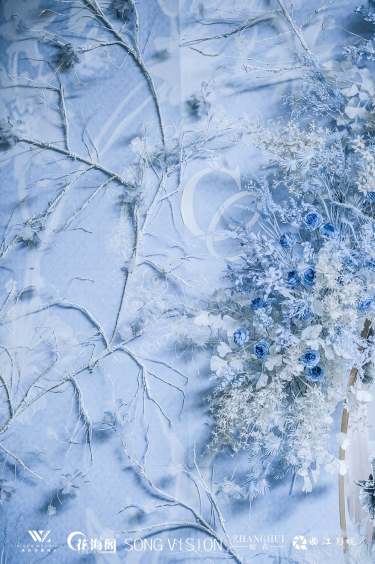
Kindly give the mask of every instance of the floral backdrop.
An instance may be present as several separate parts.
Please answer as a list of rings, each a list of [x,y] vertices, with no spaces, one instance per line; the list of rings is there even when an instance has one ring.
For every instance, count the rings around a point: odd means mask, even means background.
[[[0,563],[180,563],[233,561],[239,563],[370,563],[374,560],[375,456],[373,402],[375,297],[375,81],[375,4],[348,1],[233,0],[3,0],[1,4],[1,58],[0,157],[1,163],[0,314]]]

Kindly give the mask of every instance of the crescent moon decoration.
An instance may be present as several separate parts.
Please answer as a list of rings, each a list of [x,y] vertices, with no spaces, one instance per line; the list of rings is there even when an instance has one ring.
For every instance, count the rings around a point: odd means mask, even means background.
[[[250,196],[256,196],[255,193],[248,191],[242,191],[227,198],[214,215],[209,225],[207,235],[206,233],[207,248],[213,256],[221,256],[214,250],[214,243],[218,241],[222,241],[229,238],[230,235],[217,233],[216,229],[226,210],[230,208],[235,203],[242,199],[247,198]],[[260,216],[256,209],[246,224],[246,227],[249,228],[256,224]],[[228,255],[223,256],[226,260],[235,261],[240,259],[240,255],[237,254],[232,256]]]
[[[239,255],[225,256],[220,255],[214,248],[214,243],[228,239],[230,236],[216,230],[225,212],[234,204],[242,199],[256,196],[254,192],[241,190],[240,172],[238,168],[233,170],[222,167],[206,167],[193,175],[186,184],[182,192],[181,203],[181,214],[185,225],[194,236],[205,238],[208,251],[212,256],[224,258],[228,260],[234,261],[239,259]],[[199,225],[196,219],[194,201],[199,181],[206,176],[215,172],[219,172],[233,179],[239,191],[226,198],[214,214],[209,223],[207,230],[202,229]],[[246,224],[247,228],[255,225],[259,218],[259,213],[255,210]]]

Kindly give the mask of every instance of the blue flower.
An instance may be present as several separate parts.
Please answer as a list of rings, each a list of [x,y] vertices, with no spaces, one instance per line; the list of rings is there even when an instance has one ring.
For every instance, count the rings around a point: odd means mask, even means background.
[[[373,303],[374,303],[372,298],[371,297],[367,297],[365,298],[360,300],[358,303],[357,307],[360,312],[364,312],[369,310],[372,307]]]
[[[295,288],[299,286],[301,282],[300,276],[298,272],[296,270],[292,270],[287,273],[287,277],[288,285],[293,288]]]
[[[307,379],[314,382],[319,382],[323,380],[325,376],[325,370],[320,365],[316,365],[316,366],[307,369],[305,372]]]
[[[374,271],[375,271],[375,259],[371,258],[366,261],[365,265],[369,270]]]
[[[320,234],[324,237],[330,239],[330,238],[334,238],[336,234],[335,227],[330,223],[324,223],[320,228]]]
[[[304,308],[300,316],[301,319],[306,321],[307,320],[311,319],[313,317],[313,313],[310,308],[309,306],[306,306],[305,310]]]
[[[243,347],[249,340],[249,332],[247,329],[241,328],[237,328],[239,329],[236,329],[233,335],[233,339],[235,344],[241,347]]]
[[[263,298],[259,297],[258,297],[256,298],[255,298],[251,301],[250,306],[253,310],[258,310],[263,308],[267,305],[265,300]]]
[[[300,359],[300,360],[305,367],[312,368],[319,364],[320,356],[319,351],[310,349],[308,349],[303,355]]]
[[[287,233],[282,234],[279,241],[281,246],[284,248],[289,248],[293,246],[296,242],[296,236],[294,233],[290,232],[285,232]]]
[[[263,340],[258,341],[254,346],[254,353],[258,359],[262,359],[266,357],[269,353],[269,345],[267,341],[263,339]]]
[[[318,228],[322,223],[323,219],[321,215],[317,212],[310,211],[305,215],[304,220],[305,226],[311,231],[312,231]]]
[[[344,257],[342,263],[344,268],[348,271],[353,273],[354,272],[358,269],[358,263],[356,259],[352,256],[348,255],[349,256]]]
[[[315,282],[316,274],[315,270],[313,267],[309,267],[304,271],[303,276],[303,281],[305,285],[309,286],[313,286]]]

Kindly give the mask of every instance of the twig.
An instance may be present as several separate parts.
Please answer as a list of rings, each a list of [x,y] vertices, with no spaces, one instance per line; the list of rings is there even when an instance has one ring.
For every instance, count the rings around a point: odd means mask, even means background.
[[[139,210],[135,209],[134,214],[134,240],[132,252],[130,258],[128,262],[128,266],[124,268],[125,277],[123,284],[120,298],[120,302],[117,311],[115,321],[112,332],[110,341],[112,342],[116,334],[119,321],[123,306],[125,302],[126,295],[126,291],[128,284],[130,278],[136,266],[137,257],[140,240],[139,221],[138,211]]]
[[[85,210],[96,196],[115,178],[111,177],[104,182],[95,189],[92,193],[73,213],[65,222],[63,226],[58,230],[61,231],[66,230],[78,216],[81,212]]]
[[[284,0],[277,0],[282,12],[287,20],[291,28],[296,35],[303,48],[306,52],[310,59],[314,64],[316,66],[318,66],[315,57],[306,42],[302,33],[297,26],[291,16],[285,5]]]
[[[133,360],[133,361],[139,369],[139,373],[142,380],[144,392],[148,400],[152,402],[158,409],[167,422],[170,428],[172,425],[171,420],[165,412],[160,404],[151,394],[148,383],[147,376],[149,372],[147,368],[143,362],[139,359],[135,353],[123,345],[122,347],[118,348]],[[180,390],[182,393],[184,391]]]
[[[9,411],[9,416],[12,417],[14,412],[11,399],[10,391],[6,382],[3,376],[0,373],[0,381],[4,388],[7,400],[8,407]]]
[[[87,165],[90,169],[94,169],[99,171],[110,177],[113,180],[126,187],[127,188],[131,187],[130,183],[118,173],[114,172],[97,162],[94,162],[76,153],[67,150],[47,142],[42,141],[30,138],[23,137],[19,137],[17,141],[33,146],[50,151],[56,152],[63,155],[69,159],[73,161],[77,161]]]
[[[199,477],[205,492],[210,502],[213,509],[216,513],[227,542],[230,544],[230,540],[227,532],[223,515],[221,511],[213,494],[208,487],[202,475],[196,459],[196,450],[194,444],[193,453],[193,457],[194,465]]]
[[[95,327],[102,338],[105,345],[108,349],[109,342],[107,337],[105,331],[101,325],[89,311],[83,306],[66,301],[55,301],[42,306],[38,308],[12,318],[3,320],[0,325],[8,324],[23,318],[46,311],[54,307],[66,309],[70,309],[78,311]]]
[[[232,558],[237,564],[242,564],[242,560],[228,541],[221,539],[216,530],[212,528],[203,516],[194,509],[194,507],[170,494],[158,487],[154,483],[147,475],[144,466],[134,459],[133,459],[127,449],[123,441],[122,443],[126,454],[132,464],[133,469],[146,484],[150,490],[152,494],[157,496],[162,500],[180,507],[188,511],[194,517],[195,521],[189,522],[190,521],[175,523],[176,528],[193,528],[198,529],[215,539]],[[150,531],[155,528],[166,530],[171,530],[171,524],[158,524],[128,532],[136,532],[137,536],[141,530]]]
[[[25,470],[35,477],[41,480],[44,480],[44,478],[35,472],[20,458],[15,454],[9,450],[2,444],[0,442],[0,449],[8,456],[14,459],[17,464],[18,464]]]
[[[66,379],[71,382],[76,394],[77,398],[78,405],[79,417],[83,419],[84,424],[86,427],[86,431],[87,441],[89,448],[90,453],[91,463],[93,463],[92,437],[92,423],[84,404],[82,393],[81,389],[75,377],[74,376],[70,376]]]
[[[91,167],[84,170],[78,170],[77,173],[71,173],[73,174],[77,174],[77,177],[72,180],[61,189],[58,193],[48,204],[44,211],[33,216],[24,222],[24,226],[31,225],[31,227],[35,223],[40,222],[44,226],[46,225],[48,217],[54,212],[65,196],[75,184],[79,181],[82,176],[91,170]],[[8,253],[19,241],[19,237],[20,233],[18,233],[5,245],[5,237],[0,249],[0,258],[5,257]]]
[[[268,12],[268,13],[248,19],[245,23],[241,25],[230,31],[212,36],[205,37],[192,40],[181,43],[180,46],[185,47],[189,47],[201,43],[220,39],[224,39],[246,30],[260,23],[266,22],[274,19],[277,12]]]
[[[154,359],[146,357],[142,357],[143,359],[144,360],[163,366],[167,368],[178,375],[185,380],[185,383],[189,382],[188,381],[188,377],[180,371],[174,367],[172,366],[167,362],[163,360],[158,359]]]
[[[166,143],[163,123],[161,111],[152,77],[146,67],[137,48],[137,51],[128,45],[120,33],[115,29],[107,18],[96,0],[83,0],[85,5],[90,9],[98,21],[102,22],[107,30],[118,40],[118,45],[122,47],[133,60],[141,71],[146,81],[153,100],[157,116],[163,148],[164,148],[164,161],[166,164]]]
[[[58,74],[59,88],[60,106],[62,115],[63,123],[64,135],[65,149],[70,152],[69,135],[69,124],[67,114],[66,104],[65,101],[64,88],[59,75]]]

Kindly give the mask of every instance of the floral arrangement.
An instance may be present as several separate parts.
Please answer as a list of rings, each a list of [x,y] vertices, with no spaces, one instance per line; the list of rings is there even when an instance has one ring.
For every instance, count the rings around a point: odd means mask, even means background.
[[[345,472],[345,456],[339,458],[329,439],[334,428],[334,414],[339,406],[359,405],[371,399],[367,389],[372,379],[373,355],[372,329],[375,307],[375,147],[373,135],[374,85],[367,68],[371,61],[369,46],[373,44],[373,33],[370,39],[361,40],[347,48],[338,61],[326,66],[313,65],[297,98],[287,100],[290,117],[283,123],[278,122],[263,126],[246,123],[244,127],[254,145],[267,155],[267,162],[258,179],[249,183],[249,189],[257,194],[261,219],[250,229],[232,224],[232,235],[241,247],[240,260],[231,264],[226,273],[227,287],[217,292],[205,311],[194,318],[196,325],[209,327],[215,348],[211,361],[211,370],[215,385],[210,401],[213,424],[211,447],[216,451],[229,448],[232,453],[246,451],[249,460],[248,479],[241,483],[242,495],[252,498],[269,488],[269,481],[290,473],[303,479],[303,491],[311,491],[322,467],[327,470]],[[360,8],[357,12],[370,25],[375,25],[371,9]]]

